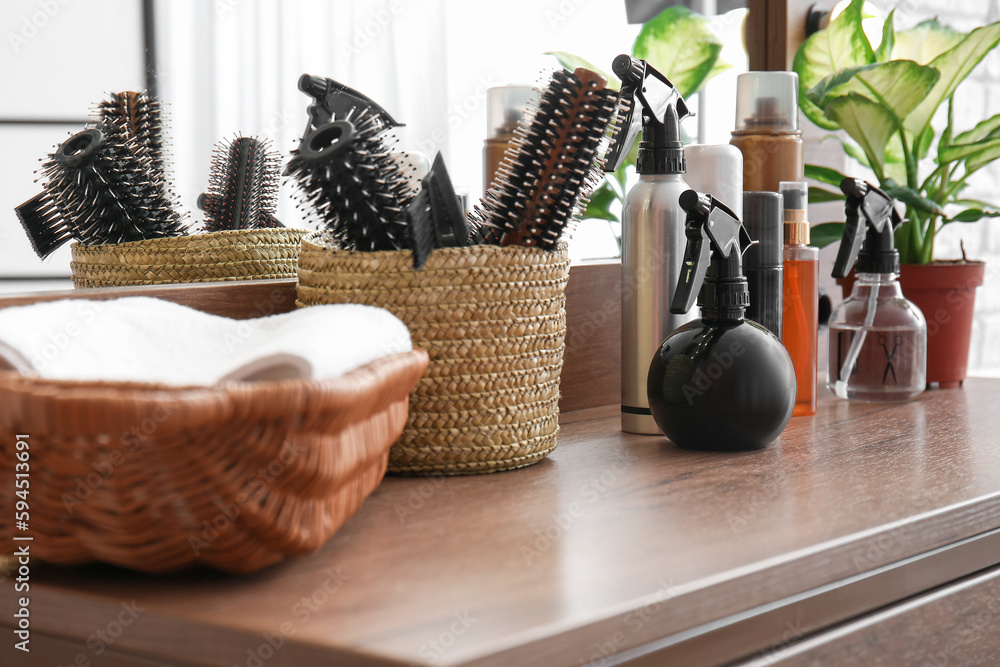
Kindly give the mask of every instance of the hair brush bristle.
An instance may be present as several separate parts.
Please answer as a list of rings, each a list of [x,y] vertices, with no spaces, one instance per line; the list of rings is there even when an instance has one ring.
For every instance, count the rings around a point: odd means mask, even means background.
[[[131,138],[150,160],[151,169],[159,178],[164,178],[165,166],[163,136],[163,122],[160,102],[145,92],[124,91],[110,94],[97,105],[97,117],[103,132],[112,142],[121,143]]]
[[[42,172],[45,183],[45,196],[54,204],[72,237],[87,245],[115,243],[181,235],[184,231],[181,217],[162,195],[162,185],[153,174],[147,157],[135,144],[133,138],[123,141],[104,136],[100,130],[89,128],[67,139],[43,164]]]
[[[618,113],[619,93],[606,87],[606,80],[590,70],[579,68],[574,73],[564,70],[556,71],[518,127],[498,171],[498,176],[476,208],[471,219],[479,239],[494,243],[501,234],[503,245],[527,245],[553,250],[572,227],[587,196],[599,182],[603,164],[600,148]]]
[[[224,140],[217,143],[213,152],[208,191],[198,202],[206,214],[204,229],[210,232],[237,229],[252,229],[282,227],[275,216],[280,166],[280,155],[271,149],[270,142],[256,138],[237,136],[232,141]]]
[[[415,193],[406,170],[391,153],[393,143],[386,131],[386,127],[375,114],[361,107],[343,118],[334,120],[306,133],[298,148],[294,149],[284,174],[293,177],[298,185],[300,206],[310,212],[331,235],[335,243],[342,249],[368,251],[403,249],[408,247],[406,209]]]

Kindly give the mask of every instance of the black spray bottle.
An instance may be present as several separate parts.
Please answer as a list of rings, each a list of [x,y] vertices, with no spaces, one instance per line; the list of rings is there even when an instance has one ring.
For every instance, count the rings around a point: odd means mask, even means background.
[[[689,312],[696,295],[703,317],[682,326],[665,339],[649,365],[646,391],[654,419],[668,438],[681,447],[708,450],[746,450],[762,448],[778,437],[791,418],[796,396],[796,378],[791,359],[777,337],[762,326],[743,317],[750,300],[747,281],[742,272],[742,252],[752,243],[746,230],[732,211],[710,196],[690,190],[681,195],[679,204],[687,214],[685,231],[687,242],[677,291],[671,303],[672,313]]]
[[[662,340],[672,331],[693,317],[685,314],[668,312],[668,306],[675,291],[684,244],[684,213],[678,203],[680,195],[690,188],[683,178],[686,168],[683,144],[680,139],[680,120],[689,115],[687,105],[669,80],[645,61],[623,54],[613,60],[613,71],[622,81],[621,98],[631,103],[617,124],[620,129],[611,146],[605,162],[605,172],[612,172],[621,167],[641,129],[642,135],[636,162],[639,182],[627,193],[622,213],[621,418],[622,431],[656,436],[660,433],[646,399],[645,385],[648,362]]]
[[[894,246],[894,230],[901,222],[890,197],[877,187],[857,179],[845,178],[840,185],[846,197],[844,234],[833,270],[833,277],[845,277],[857,262],[857,277],[851,295],[834,310],[829,321],[830,330],[828,388],[841,398],[868,401],[898,401],[910,399],[923,391],[926,385],[926,322],[919,308],[904,298],[897,279],[900,268],[899,255]]]

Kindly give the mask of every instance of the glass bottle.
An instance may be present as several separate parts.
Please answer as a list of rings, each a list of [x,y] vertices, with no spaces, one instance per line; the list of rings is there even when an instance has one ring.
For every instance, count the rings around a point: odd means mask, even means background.
[[[832,312],[830,322],[828,388],[841,398],[868,401],[905,401],[921,393],[926,387],[926,325],[923,314],[913,303],[904,298],[895,273],[859,273],[850,296]]]

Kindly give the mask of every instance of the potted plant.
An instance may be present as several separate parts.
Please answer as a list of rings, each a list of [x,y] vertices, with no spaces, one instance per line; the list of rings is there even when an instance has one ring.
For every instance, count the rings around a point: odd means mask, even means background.
[[[928,323],[928,383],[957,387],[965,378],[976,286],[982,285],[985,264],[965,259],[945,261],[934,258],[935,236],[952,223],[972,223],[1000,215],[993,205],[961,196],[972,176],[1000,156],[1000,113],[966,130],[954,126],[954,93],[967,76],[1000,41],[1000,21],[962,34],[931,19],[905,31],[895,31],[893,10],[884,24],[881,43],[874,49],[862,28],[864,0],[854,1],[824,29],[808,37],[798,50],[792,66],[800,80],[800,108],[813,123],[828,130],[842,130],[854,141],[842,140],[846,153],[874,173],[883,189],[906,207],[906,220],[896,231],[895,242],[903,264],[900,279],[905,296],[921,308]],[[844,223],[826,223],[813,228],[813,241],[821,247],[841,238]],[[808,165],[805,176],[836,187],[844,176],[833,169]],[[809,194],[813,203],[843,199],[841,193],[814,187]],[[947,124],[938,135],[931,122],[939,108],[947,102]]]

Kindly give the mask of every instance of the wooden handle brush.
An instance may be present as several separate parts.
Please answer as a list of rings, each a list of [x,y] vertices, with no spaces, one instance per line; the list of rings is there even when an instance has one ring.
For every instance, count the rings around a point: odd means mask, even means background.
[[[586,198],[603,176],[600,148],[618,113],[619,93],[608,88],[605,78],[588,69],[578,68],[573,72],[562,70],[555,72],[515,132],[511,147],[504,156],[496,179],[471,216],[472,224],[480,230],[479,237],[495,241],[499,235],[501,246],[518,245],[554,250],[575,222],[577,213],[586,202]]]

